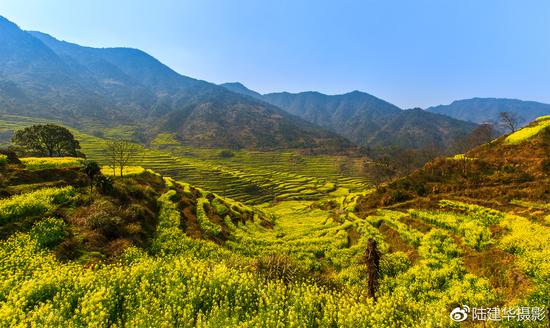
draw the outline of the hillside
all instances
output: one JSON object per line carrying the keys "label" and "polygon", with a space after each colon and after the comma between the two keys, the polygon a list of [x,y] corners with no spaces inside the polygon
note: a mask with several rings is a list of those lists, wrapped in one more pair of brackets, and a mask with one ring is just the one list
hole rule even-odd
{"label": "hillside", "polygon": [[[78,168],[78,161],[66,168],[55,168],[56,159],[51,159],[51,168],[26,168],[21,164],[9,164],[1,170],[0,195],[5,199],[0,206],[0,239],[5,239],[18,231],[27,231],[37,222],[39,217],[55,216],[61,222],[65,222],[65,237],[52,245],[57,256],[63,259],[84,262],[94,262],[120,256],[125,249],[132,246],[155,249],[155,235],[159,233],[157,226],[163,215],[159,210],[164,199],[174,202],[182,215],[181,227],[185,235],[191,238],[211,240],[220,243],[224,242],[230,235],[227,225],[254,219],[269,221],[269,216],[262,212],[227,198],[221,197],[184,183],[176,183],[173,179],[163,177],[152,171],[135,170],[123,179],[115,179],[111,186],[98,188],[93,196],[89,196],[88,177]],[[212,226],[204,219],[214,221],[219,225],[215,232],[208,229]],[[20,205],[17,209],[9,208],[9,202],[16,202]],[[221,208],[225,208],[224,213],[219,212]]]}
{"label": "hillside", "polygon": [[545,203],[550,202],[550,190],[548,190],[550,175],[549,167],[550,163],[550,130],[546,127],[550,126],[550,121],[546,116],[533,121],[526,127],[510,135],[501,137],[488,144],[482,145],[466,153],[449,158],[438,158],[408,176],[399,179],[383,187],[363,200],[364,207],[374,208],[410,200],[420,197],[453,197],[490,202],[501,207],[516,199],[521,199]]}
{"label": "hillside", "polygon": [[[396,106],[385,101],[363,92],[356,91],[341,95],[327,95],[317,92],[306,92],[294,94],[285,92],[261,95],[261,99],[283,109],[308,121],[331,130],[360,145],[373,148],[382,147],[394,147],[420,149],[427,148],[447,148],[455,142],[457,137],[465,136],[475,128],[474,124],[419,110],[402,110]],[[259,94],[247,88],[241,84],[230,83],[221,85],[233,91],[259,98]]]}
{"label": "hillside", "polygon": [[352,144],[343,138],[289,114],[272,105],[228,91],[224,88],[178,74],[151,56],[137,49],[125,48],[90,48],[58,40],[44,33],[24,31],[4,18],[0,18],[0,113],[57,119],[90,133],[107,128],[123,127],[132,131],[135,140],[148,142],[161,132],[175,133],[182,144],[207,147],[249,148],[256,149],[317,149],[323,151],[335,151],[352,148]]}
{"label": "hillside", "polygon": [[[88,181],[77,164],[63,168],[25,168],[12,158],[0,163],[0,273],[4,279],[1,319],[11,324],[58,326],[89,324],[148,327],[160,324],[215,327],[251,326],[320,327],[452,326],[448,312],[463,304],[473,307],[546,307],[549,303],[548,294],[550,230],[548,196],[529,195],[520,190],[509,203],[462,197],[458,184],[433,199],[428,191],[417,201],[384,208],[385,203],[367,210],[368,201],[385,188],[354,193],[337,190],[318,200],[281,200],[252,207],[148,170],[127,170],[136,172],[123,178],[113,178],[113,188],[98,187],[91,196]],[[499,165],[512,175],[499,180],[499,174],[490,175],[504,187],[512,180],[510,191],[526,181],[513,181],[515,174],[531,173],[537,182],[549,179],[537,173],[542,152],[536,150],[549,145],[538,132],[549,121],[541,120],[519,135],[505,140],[493,150],[482,147],[474,151],[489,158],[492,151],[510,147]],[[364,258],[365,250],[371,239],[376,241],[381,254],[379,288],[376,301],[364,290],[369,280]],[[515,171],[503,164],[526,155],[525,163]],[[439,183],[452,185],[456,175],[439,176]],[[546,321],[532,321],[532,327],[545,327]],[[448,163],[471,163],[459,156]],[[60,163],[59,159],[44,158],[43,162]],[[516,143],[520,136],[528,136],[526,143]],[[474,327],[475,323],[468,321],[463,325]]]}
{"label": "hillside", "polygon": [[[510,135],[501,137],[488,144],[482,145],[466,153],[449,158],[437,158],[412,174],[377,187],[373,192],[357,197],[356,216],[365,217],[385,213],[378,223],[397,241],[396,246],[417,243],[416,234],[442,230],[449,234],[447,241],[458,244],[461,251],[453,257],[460,259],[464,269],[471,274],[486,277],[493,288],[499,292],[502,298],[498,304],[538,304],[547,308],[550,304],[550,252],[550,165],[550,116],[543,116],[532,122],[526,127]],[[544,323],[533,323],[533,327],[544,327]]]}
{"label": "hillside", "polygon": [[[35,159],[0,157],[0,275],[3,279],[0,321],[15,324],[54,326],[83,325],[142,327],[162,325],[220,327],[250,326],[255,327],[399,327],[454,326],[448,313],[458,306],[515,308],[525,306],[547,309],[550,272],[548,257],[550,241],[549,176],[547,170],[550,120],[542,117],[528,127],[459,157],[437,159],[418,172],[384,186],[352,192],[340,182],[330,183],[325,166],[333,163],[329,158],[319,162],[293,155],[279,166],[293,167],[298,171],[276,174],[276,162],[265,168],[261,162],[249,164],[250,159],[273,162],[260,153],[238,153],[227,160],[201,150],[177,160],[154,149],[147,149],[140,164],[152,165],[152,161],[174,160],[156,165],[166,172],[190,165],[204,170],[197,178],[187,172],[176,180],[149,170],[130,168],[126,177],[112,177],[112,188],[102,183],[90,194],[89,181],[80,168],[80,159],[42,158],[39,165]],[[227,172],[257,183],[270,183],[278,199],[259,197],[255,207],[224,197],[224,192],[233,192],[233,181],[219,178]],[[381,254],[377,299],[370,297],[366,288],[370,280],[364,252],[374,239]],[[91,156],[102,140],[79,134],[84,150]],[[220,188],[216,194],[188,183],[186,178]],[[548,322],[536,319],[531,326],[544,327]],[[469,320],[463,325],[475,327],[476,323]],[[310,177],[296,173],[309,171]]]}
{"label": "hillside", "polygon": [[427,111],[446,115],[458,119],[477,123],[481,123],[490,121],[499,122],[499,113],[504,112],[511,112],[516,113],[524,119],[523,123],[526,124],[536,119],[537,117],[550,114],[550,105],[531,101],[525,101],[514,99],[490,98],[472,98],[474,99],[457,100],[448,105],[444,105],[434,106],[426,109]]}

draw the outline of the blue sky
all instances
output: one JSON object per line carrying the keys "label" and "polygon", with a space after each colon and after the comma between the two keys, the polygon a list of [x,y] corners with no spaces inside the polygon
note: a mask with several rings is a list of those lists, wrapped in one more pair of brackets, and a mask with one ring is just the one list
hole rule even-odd
{"label": "blue sky", "polygon": [[279,1],[211,0],[180,1],[158,0],[153,1],[133,0],[1,0],[0,13],[24,29],[42,31],[64,40],[96,47],[127,46],[143,49],[182,74],[213,82],[239,81],[262,93],[280,91],[297,92],[311,90],[334,94],[357,90],[365,91],[405,108],[445,104],[457,99],[476,97],[503,97],[550,102],[550,1],[544,0],[400,0]]}

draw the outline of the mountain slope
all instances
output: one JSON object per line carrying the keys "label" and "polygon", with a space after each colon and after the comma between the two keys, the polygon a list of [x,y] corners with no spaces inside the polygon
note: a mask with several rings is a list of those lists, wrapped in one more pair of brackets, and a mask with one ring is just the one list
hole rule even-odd
{"label": "mountain slope", "polygon": [[[71,107],[81,107],[89,114],[97,113],[107,108],[95,95],[93,91],[88,90],[81,85],[79,80],[74,78],[69,67],[53,51],[31,35],[21,30],[14,24],[0,16],[0,111],[7,113],[15,112],[29,114],[46,106],[50,108],[46,116],[61,116],[70,117]],[[70,104],[72,106],[59,106],[60,102]]]}
{"label": "mountain slope", "polygon": [[514,99],[488,98],[475,98],[471,99],[459,100],[447,105],[441,105],[428,108],[427,111],[441,114],[453,117],[457,119],[480,123],[491,121],[499,121],[499,113],[504,112],[512,112],[516,113],[524,119],[524,124],[532,121],[537,117],[550,114],[550,105],[531,101],[525,101]]}
{"label": "mountain slope", "polygon": [[367,140],[370,145],[382,147],[399,146],[405,148],[422,149],[426,148],[433,149],[450,147],[458,140],[469,134],[476,126],[471,123],[450,118],[443,115],[428,113],[420,109],[410,109],[401,111],[390,119],[375,133]]}
{"label": "mountain slope", "polygon": [[4,18],[0,18],[0,113],[61,119],[66,123],[80,128],[128,126],[148,140],[161,132],[173,132],[182,143],[196,146],[264,149],[281,148],[309,148],[326,150],[343,149],[354,147],[351,143],[343,138],[287,113],[274,106],[252,98],[243,96],[216,85],[181,75],[171,69],[143,51],[127,48],[90,48],[58,40],[44,33],[23,31]]}
{"label": "mountain slope", "polygon": [[273,104],[320,126],[330,127],[334,130],[343,130],[347,128],[353,128],[354,125],[370,128],[369,124],[377,125],[377,122],[399,112],[400,108],[368,94],[356,91],[347,94],[332,96],[326,95],[316,92],[305,92],[296,94],[286,93],[278,93],[266,94],[263,98],[268,102]]}
{"label": "mountain slope", "polygon": [[360,207],[364,209],[372,209],[412,200],[449,198],[468,199],[477,202],[493,203],[500,206],[518,199],[538,202],[546,204],[550,201],[550,192],[548,188],[550,181],[550,115],[533,121],[526,127],[510,135],[501,137],[490,143],[479,146],[464,154],[455,156],[451,158],[437,158],[415,172],[378,188],[376,192],[362,198]]}
{"label": "mountain slope", "polygon": [[[327,95],[316,92],[306,92],[294,94],[285,92],[266,94],[260,98],[308,121],[331,130],[343,136],[360,145],[371,147],[394,147],[419,149],[426,148],[446,148],[453,144],[456,138],[466,135],[475,128],[475,124],[458,120],[445,116],[418,110],[402,110],[396,106],[383,100],[363,92],[356,91],[341,95]],[[258,93],[248,89],[241,84],[222,84],[233,91],[258,97]]]}

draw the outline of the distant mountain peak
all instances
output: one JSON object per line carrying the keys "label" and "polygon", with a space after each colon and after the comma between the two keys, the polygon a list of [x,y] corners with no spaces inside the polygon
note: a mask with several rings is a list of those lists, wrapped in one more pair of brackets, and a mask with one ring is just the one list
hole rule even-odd
{"label": "distant mountain peak", "polygon": [[11,21],[5,17],[1,15],[0,16],[0,24],[13,26],[14,27],[19,28],[18,25]]}
{"label": "distant mountain peak", "polygon": [[261,99],[262,95],[259,93],[248,88],[243,84],[239,82],[227,82],[227,83],[219,84],[226,89],[236,93],[252,97],[257,99]]}
{"label": "distant mountain peak", "polygon": [[521,116],[526,123],[535,119],[540,116],[546,115],[550,114],[550,105],[533,101],[525,101],[517,99],[507,98],[484,98],[476,97],[476,98],[456,100],[448,105],[443,105],[435,106],[425,109],[428,111],[454,117],[454,118],[478,123],[482,123],[490,121],[498,121],[500,112],[514,112]]}

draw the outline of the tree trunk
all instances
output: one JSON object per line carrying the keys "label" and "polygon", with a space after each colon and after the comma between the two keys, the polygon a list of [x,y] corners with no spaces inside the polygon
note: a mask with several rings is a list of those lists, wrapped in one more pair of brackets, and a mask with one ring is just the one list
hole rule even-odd
{"label": "tree trunk", "polygon": [[368,293],[369,297],[373,298],[375,303],[377,299],[376,294],[379,286],[379,267],[380,259],[381,255],[377,247],[377,244],[375,240],[369,237],[367,249],[364,256],[367,267],[368,281]]}

